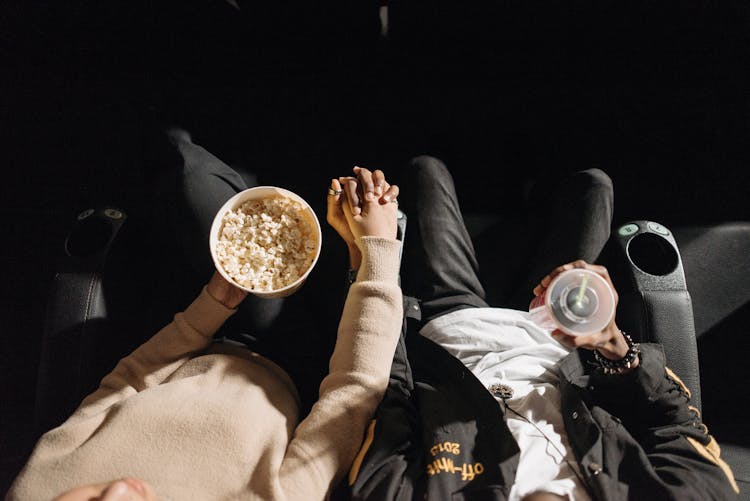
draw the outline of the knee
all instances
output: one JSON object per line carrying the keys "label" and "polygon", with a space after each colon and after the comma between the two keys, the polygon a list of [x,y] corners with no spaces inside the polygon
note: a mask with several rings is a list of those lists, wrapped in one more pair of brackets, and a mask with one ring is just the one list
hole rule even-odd
{"label": "knee", "polygon": [[569,188],[582,195],[586,194],[599,196],[611,200],[614,196],[612,180],[608,174],[602,170],[597,168],[592,168],[580,171],[575,173],[572,179],[574,185]]}
{"label": "knee", "polygon": [[612,180],[608,174],[599,168],[590,168],[577,173],[579,177],[581,177],[586,185],[598,187],[609,191],[613,191],[613,184]]}
{"label": "knee", "polygon": [[175,145],[182,143],[192,143],[192,137],[190,133],[185,129],[177,127],[170,127],[164,132],[169,142]]}
{"label": "knee", "polygon": [[450,174],[445,164],[439,159],[433,156],[427,155],[420,155],[411,159],[409,163],[413,175],[419,176],[423,176],[431,178],[438,178]]}

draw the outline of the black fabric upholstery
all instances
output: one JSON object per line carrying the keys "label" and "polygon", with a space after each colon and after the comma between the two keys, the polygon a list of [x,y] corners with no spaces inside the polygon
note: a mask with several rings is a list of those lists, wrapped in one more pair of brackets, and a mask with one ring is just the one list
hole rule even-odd
{"label": "black fabric upholstery", "polygon": [[101,324],[105,321],[107,314],[100,273],[95,271],[57,273],[54,278],[45,323],[45,331],[40,355],[39,374],[36,396],[35,427],[41,432],[60,424],[77,406],[77,397],[84,393],[83,383],[85,376],[90,370],[90,365],[95,356],[89,349],[93,344],[88,340],[98,337]]}
{"label": "black fabric upholstery", "polygon": [[674,229],[675,239],[679,244],[684,265],[687,289],[692,297],[703,393],[703,416],[711,432],[721,444],[722,456],[731,466],[741,490],[740,499],[750,500],[750,429],[743,405],[750,400],[750,388],[748,384],[747,361],[750,354],[750,338],[747,333],[750,319],[750,221],[733,221],[713,224],[678,227]]}
{"label": "black fabric upholstery", "polygon": [[750,499],[750,463],[748,460],[749,455],[748,448],[735,445],[733,444],[725,443],[721,445],[721,456],[732,468],[736,480],[740,489],[740,499],[745,500]]}
{"label": "black fabric upholstery", "polygon": [[750,302],[750,288],[747,283],[750,277],[750,222],[737,221],[711,225],[674,227],[675,237],[679,245],[685,270],[687,288],[695,301],[694,313],[695,317],[696,333],[699,338],[708,333],[725,319]]}

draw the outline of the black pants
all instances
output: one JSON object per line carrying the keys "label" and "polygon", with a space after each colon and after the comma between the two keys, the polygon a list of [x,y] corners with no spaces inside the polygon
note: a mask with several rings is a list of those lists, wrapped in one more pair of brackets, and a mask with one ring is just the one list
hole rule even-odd
{"label": "black pants", "polygon": [[478,252],[464,222],[451,173],[439,159],[427,155],[412,159],[401,184],[401,206],[408,218],[402,272],[404,294],[419,298],[422,302],[422,323],[454,310],[469,307],[493,306],[526,309],[533,296],[533,287],[549,272],[559,265],[579,259],[595,262],[609,237],[613,210],[613,192],[611,180],[602,170],[591,169],[538,181],[529,192],[527,204],[515,213],[501,215],[500,222],[476,237]]}

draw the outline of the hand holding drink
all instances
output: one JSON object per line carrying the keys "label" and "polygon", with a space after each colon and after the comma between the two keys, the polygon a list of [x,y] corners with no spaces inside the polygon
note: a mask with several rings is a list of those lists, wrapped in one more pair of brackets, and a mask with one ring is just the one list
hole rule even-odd
{"label": "hand holding drink", "polygon": [[[599,356],[612,360],[618,360],[628,355],[631,345],[615,323],[615,313],[618,301],[618,295],[605,267],[590,264],[580,260],[559,267],[543,278],[533,292],[535,296],[530,305],[530,315],[532,320],[542,327],[550,329],[552,337],[562,344],[571,348],[584,348],[597,351]],[[628,371],[638,366],[638,358],[628,365]]]}
{"label": "hand holding drink", "polygon": [[574,268],[562,272],[555,276],[541,294],[535,296],[529,307],[532,320],[542,327],[551,330],[558,329],[571,336],[592,334],[602,330],[611,322],[615,311],[615,300],[613,290],[602,276],[591,270],[584,268]]}

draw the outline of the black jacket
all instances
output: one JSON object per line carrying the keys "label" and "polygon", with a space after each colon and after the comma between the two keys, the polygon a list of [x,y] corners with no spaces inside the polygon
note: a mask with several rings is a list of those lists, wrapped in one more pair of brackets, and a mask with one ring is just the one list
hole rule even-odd
{"label": "black jacket", "polygon": [[[422,499],[435,500],[506,500],[514,480],[520,451],[505,422],[501,407],[476,377],[458,360],[441,347],[418,334],[415,323],[405,322],[405,331],[394,360],[391,383],[349,477],[350,494],[353,499],[381,501]],[[730,469],[719,457],[718,445],[701,421],[698,411],[689,404],[689,391],[665,365],[665,356],[660,345],[641,344],[642,356],[639,367],[627,375],[604,375],[587,350],[576,350],[561,361],[561,406],[566,432],[592,498],[599,500],[717,500],[736,499],[736,486]]]}

